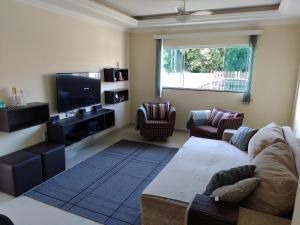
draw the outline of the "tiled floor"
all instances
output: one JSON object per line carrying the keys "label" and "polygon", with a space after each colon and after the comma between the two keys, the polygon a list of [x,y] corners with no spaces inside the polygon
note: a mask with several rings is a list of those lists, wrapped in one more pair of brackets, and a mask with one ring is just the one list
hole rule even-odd
{"label": "tiled floor", "polygon": [[[68,225],[92,225],[99,224],[94,222],[64,211],[39,202],[27,197],[23,196],[16,198],[0,193],[0,214],[4,214],[10,217],[16,225]],[[67,150],[67,168],[70,168],[116,142],[122,139],[126,139],[140,141],[145,141],[139,134],[139,133],[135,131],[133,126],[128,126],[98,138],[93,137],[90,141],[94,144],[87,147],[82,147],[78,146],[75,148]],[[169,138],[166,142],[158,140],[150,143],[180,148],[188,138],[187,133],[182,131],[175,131],[172,137]]]}

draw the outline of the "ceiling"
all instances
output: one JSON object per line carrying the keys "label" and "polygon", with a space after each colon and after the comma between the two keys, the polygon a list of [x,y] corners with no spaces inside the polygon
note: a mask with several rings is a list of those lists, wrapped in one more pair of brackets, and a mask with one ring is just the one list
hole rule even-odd
{"label": "ceiling", "polygon": [[[139,16],[154,15],[173,13],[177,12],[175,7],[183,5],[183,0],[93,0],[93,1],[104,5],[133,17]],[[230,9],[236,8],[255,7],[270,5],[274,5],[279,4],[282,0],[186,0],[186,7],[187,11],[207,10]]]}
{"label": "ceiling", "polygon": [[[14,0],[20,3],[35,6],[84,20],[122,30],[149,32],[152,31],[159,31],[185,29],[204,29],[220,27],[255,26],[265,24],[284,24],[300,23],[300,0],[186,0],[186,8],[188,16],[187,20],[180,20],[186,18],[186,14],[176,13],[176,7],[182,6],[183,0]],[[200,10],[207,10],[212,14],[202,15],[196,13]]]}

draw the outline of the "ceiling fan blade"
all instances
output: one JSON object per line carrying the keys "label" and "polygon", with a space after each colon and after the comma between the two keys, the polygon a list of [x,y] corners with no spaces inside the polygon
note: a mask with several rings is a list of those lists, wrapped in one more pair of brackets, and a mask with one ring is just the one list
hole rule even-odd
{"label": "ceiling fan blade", "polygon": [[209,10],[199,10],[201,11],[196,11],[191,13],[191,15],[196,16],[208,16],[213,14],[213,12]]}

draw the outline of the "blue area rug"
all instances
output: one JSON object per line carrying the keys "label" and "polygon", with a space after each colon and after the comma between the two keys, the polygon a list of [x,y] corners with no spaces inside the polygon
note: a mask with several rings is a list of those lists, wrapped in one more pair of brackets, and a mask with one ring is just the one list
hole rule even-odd
{"label": "blue area rug", "polygon": [[158,174],[176,153],[178,149],[125,140],[122,140],[84,161],[72,168],[52,178],[25,194],[27,196],[39,201],[106,225],[140,225],[140,196],[145,188]]}

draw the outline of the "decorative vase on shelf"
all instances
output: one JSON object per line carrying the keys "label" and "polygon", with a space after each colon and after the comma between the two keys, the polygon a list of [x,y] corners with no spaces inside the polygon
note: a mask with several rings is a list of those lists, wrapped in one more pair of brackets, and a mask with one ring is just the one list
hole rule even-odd
{"label": "decorative vase on shelf", "polygon": [[14,86],[12,89],[12,104],[13,106],[17,106],[21,105],[21,99],[19,95],[17,94],[17,90]]}
{"label": "decorative vase on shelf", "polygon": [[27,105],[26,98],[26,96],[23,90],[20,90],[20,105],[24,105],[23,106]]}
{"label": "decorative vase on shelf", "polygon": [[2,100],[0,100],[0,109],[4,109],[6,106],[5,102]]}

